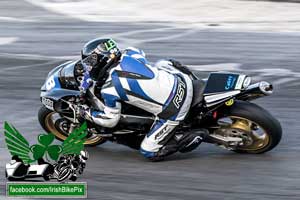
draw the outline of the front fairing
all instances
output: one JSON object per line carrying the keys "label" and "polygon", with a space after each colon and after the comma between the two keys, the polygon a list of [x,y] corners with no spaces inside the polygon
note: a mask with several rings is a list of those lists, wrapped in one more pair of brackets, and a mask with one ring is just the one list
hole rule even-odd
{"label": "front fairing", "polygon": [[46,87],[47,80],[48,80],[50,76],[52,76],[56,74],[56,77],[58,73],[57,72],[62,68],[68,64],[72,62],[73,61],[69,61],[67,62],[66,62],[58,66],[57,66],[50,71],[47,76],[46,80],[42,86],[41,89],[41,91],[45,91],[47,90]]}
{"label": "front fairing", "polygon": [[[70,68],[74,69],[75,62],[68,62],[61,65],[55,68],[51,71],[49,73],[47,78],[45,82],[41,88],[41,92],[40,97],[41,97],[41,101],[48,109],[57,111],[60,110],[61,105],[61,101],[60,100],[66,97],[79,96],[80,92],[74,84],[76,84],[77,83],[73,83],[72,87],[69,88],[68,85],[70,82],[71,71],[73,72]],[[75,78],[73,77],[72,81]],[[63,69],[66,68],[66,70]]]}
{"label": "front fairing", "polygon": [[70,96],[79,96],[80,92],[78,91],[63,89],[54,89],[50,91],[42,91],[40,96],[41,98],[43,97],[47,97],[52,99],[56,101],[57,101],[63,98],[63,97]]}
{"label": "front fairing", "polygon": [[56,67],[49,72],[47,77],[51,76],[52,75],[56,72],[60,70],[62,68],[66,66],[71,63],[72,63],[72,61],[68,61]]}

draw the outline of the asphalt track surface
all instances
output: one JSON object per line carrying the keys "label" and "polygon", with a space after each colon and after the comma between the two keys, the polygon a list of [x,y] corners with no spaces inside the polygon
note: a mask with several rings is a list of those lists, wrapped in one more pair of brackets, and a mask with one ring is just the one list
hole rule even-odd
{"label": "asphalt track surface", "polygon": [[[10,18],[0,19],[0,43],[2,38],[11,38],[16,42],[0,45],[0,124],[6,121],[13,123],[21,133],[25,134],[27,139],[32,143],[36,141],[36,136],[43,131],[38,123],[37,112],[40,105],[39,98],[39,90],[49,70],[66,59],[62,57],[78,56],[81,46],[90,39],[95,37],[111,35],[124,47],[131,44],[143,49],[148,55],[150,61],[166,57],[173,57],[188,65],[206,65],[206,71],[213,71],[217,69],[213,64],[224,63],[239,63],[243,66],[231,70],[245,72],[257,78],[254,80],[264,80],[275,82],[275,93],[270,97],[264,98],[256,102],[267,109],[280,120],[283,128],[283,138],[279,146],[272,151],[262,155],[241,155],[221,149],[212,145],[204,144],[192,153],[174,155],[165,161],[156,163],[148,162],[138,152],[116,144],[107,143],[97,147],[88,149],[91,156],[84,174],[78,181],[88,181],[88,199],[232,199],[300,199],[300,138],[299,134],[300,126],[298,122],[300,101],[299,85],[300,73],[300,34],[292,34],[264,33],[212,30],[190,30],[182,28],[175,28],[166,24],[158,24],[154,22],[144,23],[98,23],[84,22],[65,17],[36,7],[20,0],[16,1],[5,0],[0,2],[0,14]],[[0,190],[1,200],[5,195],[5,182],[4,171],[5,163],[10,159],[1,134],[0,141],[0,173]],[[196,73],[204,77],[209,73],[202,70]],[[207,65],[212,65],[211,69]]]}

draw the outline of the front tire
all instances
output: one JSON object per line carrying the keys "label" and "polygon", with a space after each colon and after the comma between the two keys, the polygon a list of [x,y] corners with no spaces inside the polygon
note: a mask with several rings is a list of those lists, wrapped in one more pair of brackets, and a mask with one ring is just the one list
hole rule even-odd
{"label": "front tire", "polygon": [[[240,101],[236,101],[229,109],[226,116],[234,120],[230,128],[234,130],[247,132],[248,136],[252,137],[252,145],[251,143],[247,145],[239,146],[234,150],[235,152],[242,153],[259,154],[267,152],[271,150],[278,145],[281,139],[282,135],[282,129],[280,124],[278,120],[271,115],[268,111],[257,105],[249,102]],[[256,129],[261,128],[265,136],[261,136],[255,132],[256,131],[252,129]]]}
{"label": "front tire", "polygon": [[[38,115],[38,119],[40,124],[44,130],[48,133],[52,133],[58,140],[63,141],[68,137],[68,135],[58,128],[57,123],[56,125],[53,121],[52,116],[57,113],[47,108],[43,105],[39,110]],[[86,140],[84,144],[86,146],[96,146],[102,144],[107,141],[102,137],[100,136],[96,136],[92,138],[86,138]],[[61,118],[55,121],[63,120],[63,118]]]}

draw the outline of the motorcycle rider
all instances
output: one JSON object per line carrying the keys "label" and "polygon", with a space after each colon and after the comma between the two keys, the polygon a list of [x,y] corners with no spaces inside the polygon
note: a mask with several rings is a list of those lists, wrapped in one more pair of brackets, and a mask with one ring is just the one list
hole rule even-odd
{"label": "motorcycle rider", "polygon": [[80,112],[83,117],[103,127],[115,127],[119,121],[121,114],[121,101],[125,102],[149,112],[157,117],[149,132],[142,141],[140,148],[140,152],[147,158],[151,160],[160,160],[169,155],[178,151],[183,152],[187,152],[196,148],[202,141],[208,132],[204,130],[197,131],[193,133],[186,133],[176,134],[175,129],[185,118],[190,108],[193,93],[193,89],[190,71],[178,62],[173,60],[160,60],[155,65],[151,65],[147,60],[143,51],[136,48],[130,47],[121,52],[117,46],[116,42],[111,39],[105,39],[97,38],[86,43],[81,52],[82,57],[81,64],[76,67],[76,71],[80,74],[80,90],[82,95],[86,94],[87,89],[93,85],[96,81],[98,85],[101,85],[101,96],[104,101],[104,110],[99,110],[83,105]]}

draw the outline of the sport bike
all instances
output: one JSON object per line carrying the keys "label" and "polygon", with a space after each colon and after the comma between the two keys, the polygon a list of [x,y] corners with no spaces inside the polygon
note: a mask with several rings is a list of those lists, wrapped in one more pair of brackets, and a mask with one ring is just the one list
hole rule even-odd
{"label": "sport bike", "polygon": [[[197,129],[202,128],[209,130],[209,135],[205,141],[235,152],[244,153],[251,153],[255,154],[267,152],[274,148],[280,142],[282,135],[282,129],[280,123],[265,109],[251,102],[252,100],[273,94],[273,88],[270,83],[263,81],[251,84],[251,78],[243,74],[218,72],[214,72],[209,75],[207,79],[200,79],[193,74],[193,100],[188,114],[186,118],[175,131],[178,133],[192,132]],[[56,138],[63,141],[73,129],[79,127],[83,121],[78,112],[78,105],[82,104],[82,98],[78,89],[79,81],[74,69],[76,62],[70,61],[56,67],[50,72],[44,84],[41,88],[41,99],[42,105],[38,114],[39,121],[42,127],[48,132],[54,134]],[[150,129],[155,119],[154,115],[124,102],[122,102],[121,118],[117,126],[113,128],[105,128],[88,121],[88,134],[86,137],[85,145],[90,146],[96,146],[108,141],[120,143],[135,149],[139,149],[141,142]],[[100,110],[103,109],[100,93],[101,86],[94,85],[88,89],[84,99],[85,104]]]}

